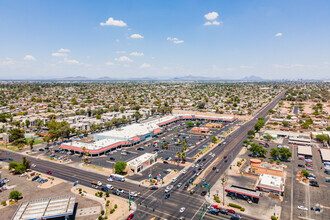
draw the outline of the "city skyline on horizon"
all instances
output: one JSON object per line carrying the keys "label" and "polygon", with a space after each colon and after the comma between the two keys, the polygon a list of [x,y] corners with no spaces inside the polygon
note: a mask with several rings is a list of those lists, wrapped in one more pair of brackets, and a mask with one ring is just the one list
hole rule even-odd
{"label": "city skyline on horizon", "polygon": [[269,1],[265,2],[255,1],[207,1],[144,1],[140,2],[124,1],[100,1],[96,2],[80,1],[78,8],[76,2],[70,1],[45,2],[38,0],[30,2],[0,0],[0,27],[3,31],[0,37],[0,80],[20,80],[25,79],[44,80],[79,76],[90,78],[110,77],[114,79],[147,78],[169,79],[189,76],[229,80],[239,80],[252,76],[268,80],[301,79],[329,80],[330,61],[329,50],[330,29],[328,28],[330,3],[326,1]]}

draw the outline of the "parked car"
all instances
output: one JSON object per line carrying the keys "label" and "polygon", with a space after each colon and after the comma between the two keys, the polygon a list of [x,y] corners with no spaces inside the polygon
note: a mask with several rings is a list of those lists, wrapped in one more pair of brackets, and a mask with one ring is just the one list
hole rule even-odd
{"label": "parked car", "polygon": [[229,212],[225,209],[220,209],[220,213],[225,214],[227,215],[228,213]]}
{"label": "parked car", "polygon": [[166,193],[164,198],[167,199],[170,197],[170,193],[167,193],[167,195]]}
{"label": "parked car", "polygon": [[306,168],[305,167],[305,165],[299,164],[298,163],[298,167]]}
{"label": "parked car", "polygon": [[241,218],[242,217],[238,214],[234,214],[231,218],[231,220],[240,220]]}
{"label": "parked car", "polygon": [[307,167],[306,170],[311,171],[313,171],[313,168],[311,167]]}
{"label": "parked car", "polygon": [[307,210],[309,209],[305,208],[307,207],[301,206],[296,207],[300,210],[308,211]]}
{"label": "parked car", "polygon": [[319,184],[314,182],[310,183],[310,186],[319,187]]}
{"label": "parked car", "polygon": [[115,161],[115,158],[112,157],[108,158],[112,161]]}
{"label": "parked car", "polygon": [[217,205],[212,205],[213,208],[217,209],[221,209],[221,207]]}
{"label": "parked car", "polygon": [[318,211],[320,212],[322,210],[318,207],[314,206],[315,207],[311,207],[311,210]]}
{"label": "parked car", "polygon": [[235,214],[235,210],[231,209],[227,209],[228,212],[234,214]]}
{"label": "parked car", "polygon": [[129,220],[133,219],[134,215],[132,212],[127,218],[127,220]]}

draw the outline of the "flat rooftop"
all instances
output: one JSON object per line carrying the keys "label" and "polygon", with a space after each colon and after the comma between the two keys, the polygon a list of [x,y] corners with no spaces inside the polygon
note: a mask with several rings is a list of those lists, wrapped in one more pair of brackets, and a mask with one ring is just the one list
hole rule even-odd
{"label": "flat rooftop", "polygon": [[69,216],[73,214],[75,203],[76,195],[67,195],[63,196],[41,199],[22,202],[12,218],[12,220],[21,220],[48,219],[55,218],[63,216]]}
{"label": "flat rooftop", "polygon": [[323,162],[324,161],[330,161],[330,149],[320,149],[321,154]]}
{"label": "flat rooftop", "polygon": [[298,146],[298,154],[303,155],[313,156],[312,155],[312,150],[310,146]]}

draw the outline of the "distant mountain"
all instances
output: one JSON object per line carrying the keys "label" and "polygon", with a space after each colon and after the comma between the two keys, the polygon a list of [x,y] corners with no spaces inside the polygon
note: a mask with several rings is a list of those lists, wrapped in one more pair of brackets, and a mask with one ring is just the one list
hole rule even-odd
{"label": "distant mountain", "polygon": [[170,80],[179,81],[206,81],[219,80],[223,80],[221,79],[209,77],[199,76],[186,75],[188,76],[176,77],[175,77]]}
{"label": "distant mountain", "polygon": [[254,75],[250,75],[252,76],[245,77],[242,79],[240,80],[245,81],[264,81],[264,79],[260,77]]}
{"label": "distant mountain", "polygon": [[68,81],[83,81],[90,80],[90,78],[86,77],[78,76],[74,76],[76,77],[71,77],[57,78],[52,80],[63,81],[61,80]]}

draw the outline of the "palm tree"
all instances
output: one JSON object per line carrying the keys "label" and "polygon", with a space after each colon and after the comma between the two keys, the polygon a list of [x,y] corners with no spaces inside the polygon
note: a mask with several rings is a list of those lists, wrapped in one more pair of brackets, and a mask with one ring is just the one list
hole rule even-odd
{"label": "palm tree", "polygon": [[184,152],[182,152],[181,155],[182,160],[184,160],[186,157],[186,153]]}
{"label": "palm tree", "polygon": [[181,152],[179,150],[176,154],[178,157],[178,162],[180,160],[181,156]]}

